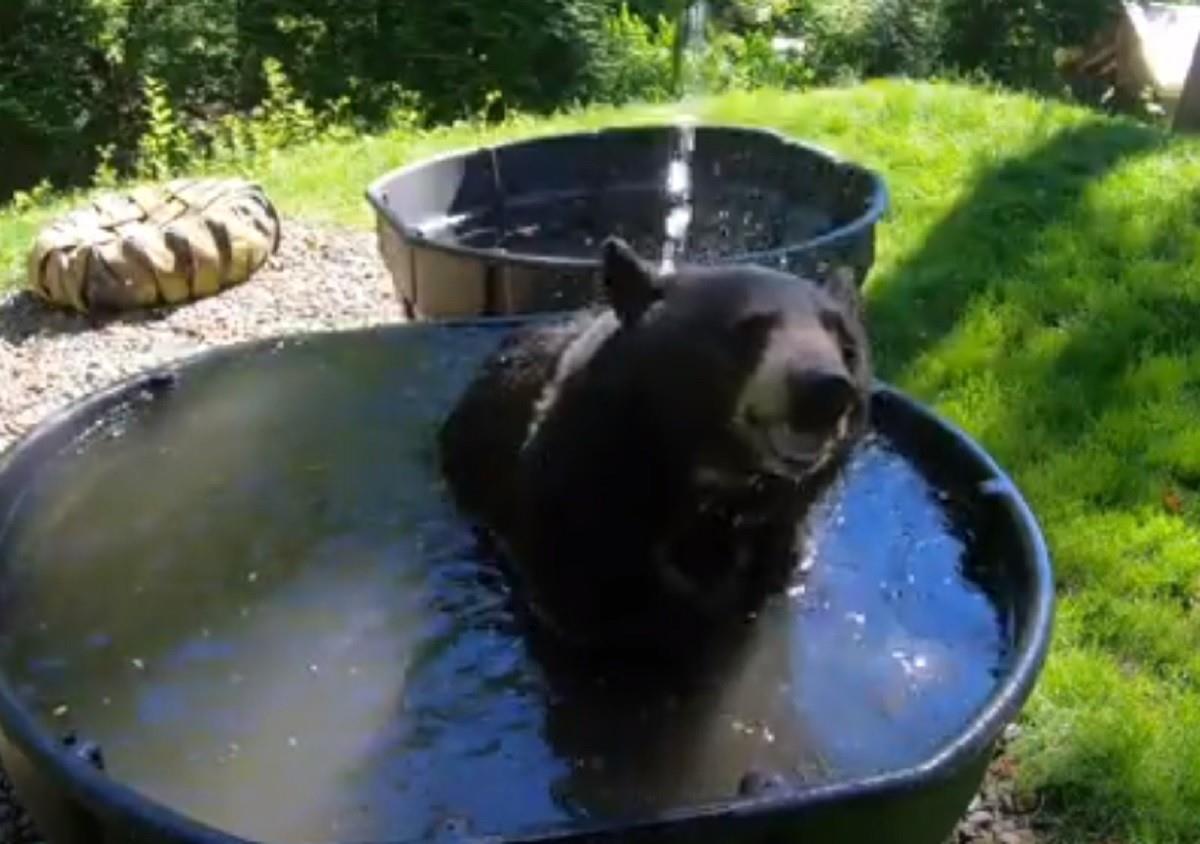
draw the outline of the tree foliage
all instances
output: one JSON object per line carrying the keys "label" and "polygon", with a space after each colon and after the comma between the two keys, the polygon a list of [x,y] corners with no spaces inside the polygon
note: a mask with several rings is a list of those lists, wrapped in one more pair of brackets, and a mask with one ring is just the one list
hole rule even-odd
{"label": "tree foliage", "polygon": [[506,103],[539,110],[593,95],[599,72],[596,61],[606,45],[605,19],[614,4],[608,0],[184,0],[2,0],[0,10],[0,151],[11,164],[0,179],[0,197],[47,176],[60,183],[87,177],[97,162],[97,147],[110,147],[114,166],[130,169],[155,96],[168,101],[188,130],[211,125],[223,115],[251,109],[268,95],[267,60],[277,61],[301,98],[317,108],[337,107],[366,121],[377,119],[418,91],[431,119],[456,118],[473,112],[502,92]]}
{"label": "tree foliage", "polygon": [[[427,122],[452,120],[502,106],[540,112],[575,101],[653,99],[671,96],[676,23],[692,0],[0,0],[0,199],[48,179],[59,185],[90,179],[99,165],[105,175],[159,170],[181,164],[192,151],[222,143],[260,147],[279,138],[305,137],[319,114],[368,125],[417,108]],[[1001,82],[1038,87],[1050,79],[1054,47],[1079,42],[1104,23],[1117,0],[705,0],[710,28],[700,75],[708,91],[765,84],[792,86],[850,76],[898,74],[922,76],[944,69],[983,73]],[[770,39],[777,35],[803,35],[808,45],[803,59],[779,56]]]}
{"label": "tree foliage", "polygon": [[104,19],[98,9],[85,0],[5,0],[0,3],[0,161],[0,197],[19,187],[31,186],[44,177],[63,182],[79,172],[79,156],[85,156],[105,135],[105,126],[111,126],[114,115],[105,91],[109,69],[96,40]]}
{"label": "tree foliage", "polygon": [[1119,9],[1119,0],[941,0],[946,18],[945,59],[947,64],[960,70],[981,71],[1001,82],[1024,87],[1044,88],[1053,66],[1053,52],[1057,46],[1081,44],[1110,22]]}

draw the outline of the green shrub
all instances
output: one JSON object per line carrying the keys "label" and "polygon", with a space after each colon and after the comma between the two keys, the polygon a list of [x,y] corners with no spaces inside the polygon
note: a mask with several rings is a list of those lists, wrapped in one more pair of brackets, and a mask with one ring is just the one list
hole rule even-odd
{"label": "green shrub", "polygon": [[947,65],[956,70],[983,74],[1000,82],[1025,87],[1046,88],[1057,83],[1052,56],[1056,47],[1084,43],[1105,26],[1119,10],[1118,0],[940,0],[946,20],[944,58]]}
{"label": "green shrub", "polygon": [[43,180],[27,191],[16,191],[13,195],[10,206],[11,210],[17,214],[27,213],[47,203],[53,195],[53,188],[49,180]]}
{"label": "green shrub", "polygon": [[615,103],[624,103],[635,100],[656,101],[667,99],[672,95],[673,77],[672,55],[675,24],[661,13],[649,19],[634,13],[625,2],[618,9],[604,18],[604,39],[595,61],[594,91],[598,98]]}
{"label": "green shrub", "polygon": [[[166,91],[165,84],[152,76],[146,76],[144,84],[145,91],[146,127],[138,141],[134,171],[138,177],[144,179],[163,179],[190,163],[195,155],[195,147],[171,103]],[[102,170],[98,170],[93,182],[103,179]],[[111,166],[110,162],[102,159],[100,167]]]}
{"label": "green shrub", "polygon": [[731,62],[736,71],[735,79],[731,87],[746,89],[764,87],[787,88],[803,88],[815,81],[815,73],[808,61],[777,53],[772,43],[772,37],[764,32],[751,32],[730,43]]}
{"label": "green shrub", "polygon": [[[267,82],[267,92],[262,103],[246,114],[226,114],[210,125],[189,128],[184,123],[163,82],[149,75],[144,81],[145,127],[137,142],[132,158],[123,172],[114,162],[114,144],[106,145],[97,150],[98,163],[91,180],[93,186],[106,187],[118,184],[123,174],[146,180],[159,180],[211,165],[230,166],[251,170],[264,164],[268,158],[288,148],[353,130],[349,125],[344,100],[319,113],[300,97],[278,61],[269,58],[264,61],[263,75]],[[395,122],[413,126],[411,115],[398,111]]]}
{"label": "green shrub", "polygon": [[[294,88],[294,101],[346,123],[379,124],[402,114],[407,122],[419,106],[424,120],[445,121],[472,116],[499,90],[506,108],[550,110],[574,100],[597,99],[611,82],[613,66],[603,69],[600,59],[613,55],[612,34],[604,28],[613,0],[384,0],[367,4],[359,0],[0,0],[0,153],[7,164],[0,176],[0,199],[47,176],[60,186],[84,182],[100,164],[118,173],[169,168],[179,156],[156,149],[179,127],[197,139],[216,135],[214,128],[261,105],[269,111],[274,81],[264,67],[274,58]],[[273,124],[265,131],[293,135],[305,118],[295,112],[286,118],[292,129]],[[615,88],[632,91],[642,84],[623,70]],[[154,110],[169,102],[172,125],[168,134]],[[152,95],[144,80],[155,79]],[[108,151],[102,163],[96,150]]]}
{"label": "green shrub", "polygon": [[1111,20],[1118,7],[1117,0],[802,0],[792,18],[803,27],[810,43],[810,60],[822,77],[901,75],[925,77],[944,71],[985,77],[1012,86],[1046,90],[1060,86],[1052,55],[1057,47],[1085,43]]}
{"label": "green shrub", "polygon": [[946,22],[940,0],[813,0],[799,15],[808,42],[809,60],[823,79],[832,79],[845,76],[866,77],[893,75],[924,77],[934,72],[941,64]]}
{"label": "green shrub", "polygon": [[748,90],[761,87],[802,88],[812,80],[813,74],[806,62],[776,53],[770,35],[761,31],[749,31],[742,35],[732,31],[711,29],[708,35],[706,46],[694,72],[700,77],[693,85],[702,93],[720,93],[733,90]]}
{"label": "green shrub", "polygon": [[105,138],[106,129],[115,119],[111,103],[103,95],[104,56],[95,44],[103,15],[89,0],[0,0],[0,161],[0,200],[17,190],[30,188],[47,177],[57,184],[86,176],[92,168],[92,149]]}
{"label": "green shrub", "polygon": [[[421,93],[434,119],[445,120],[466,116],[480,107],[489,91],[501,90],[511,105],[535,109],[552,108],[575,97],[587,97],[595,82],[594,59],[605,44],[604,13],[613,6],[611,0],[402,0],[373,3],[365,12],[360,0],[244,0],[238,28],[246,44],[243,61],[259,62],[268,55],[279,58],[298,88],[314,105],[323,105],[344,96],[365,98],[355,104],[368,117],[381,118],[394,103],[372,101],[370,94],[377,84],[396,83]],[[265,80],[257,76],[247,82],[252,101],[265,94]]]}

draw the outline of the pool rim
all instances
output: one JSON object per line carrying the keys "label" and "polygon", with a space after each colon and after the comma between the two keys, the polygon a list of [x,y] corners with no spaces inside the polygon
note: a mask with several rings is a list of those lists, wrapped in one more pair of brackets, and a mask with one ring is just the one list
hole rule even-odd
{"label": "pool rim", "polygon": [[599,270],[601,264],[600,257],[584,258],[509,251],[495,247],[473,247],[429,237],[417,226],[404,223],[387,203],[385,197],[390,186],[423,170],[432,169],[451,161],[483,153],[496,154],[502,150],[530,146],[549,141],[565,141],[634,132],[671,132],[687,126],[696,131],[724,131],[755,134],[775,140],[783,147],[824,159],[835,166],[858,172],[871,182],[870,201],[866,209],[852,220],[819,236],[769,250],[737,253],[720,257],[722,263],[776,263],[788,256],[811,251],[831,243],[853,239],[870,230],[885,216],[891,205],[890,193],[881,174],[826,147],[773,128],[729,121],[681,120],[673,122],[635,122],[567,132],[549,131],[483,145],[465,145],[419,159],[392,169],[372,180],[363,194],[379,220],[384,222],[409,245],[484,263],[560,271],[582,272]]}
{"label": "pool rim", "polygon": [[[895,403],[902,412],[943,431],[987,479],[981,485],[1005,505],[1016,529],[1029,574],[1031,600],[1026,621],[1014,645],[1013,660],[1001,681],[967,724],[921,763],[881,774],[813,787],[809,790],[750,798],[738,797],[693,808],[675,809],[632,822],[568,822],[525,833],[464,836],[459,842],[561,842],[616,836],[684,822],[693,824],[707,819],[744,820],[809,811],[846,801],[885,797],[934,787],[973,764],[994,744],[1031,695],[1045,662],[1053,633],[1055,586],[1051,558],[1040,524],[1014,482],[973,438],[924,404],[882,381],[874,382],[872,400]],[[212,827],[109,777],[51,733],[40,728],[4,674],[0,672],[0,732],[54,786],[93,815],[137,832],[184,844],[265,844]],[[443,320],[425,323],[395,323],[350,330],[328,330],[243,341],[185,355],[167,364],[147,369],[67,403],[0,452],[0,492],[25,462],[38,465],[77,437],[103,412],[144,392],[171,388],[180,372],[219,358],[232,358],[318,337],[349,334],[366,335],[454,329],[517,327],[555,314]],[[19,487],[7,511],[0,512],[1,540],[24,493]],[[409,844],[422,839],[394,839],[355,844]],[[351,844],[331,839],[323,844]]]}

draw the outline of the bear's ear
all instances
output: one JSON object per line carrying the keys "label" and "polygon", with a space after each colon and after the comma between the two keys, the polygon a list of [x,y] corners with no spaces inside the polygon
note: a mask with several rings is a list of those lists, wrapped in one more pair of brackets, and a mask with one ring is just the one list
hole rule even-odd
{"label": "bear's ear", "polygon": [[661,297],[662,292],[659,278],[654,269],[645,261],[620,237],[608,237],[602,246],[602,275],[610,303],[622,324],[634,324],[650,306]]}

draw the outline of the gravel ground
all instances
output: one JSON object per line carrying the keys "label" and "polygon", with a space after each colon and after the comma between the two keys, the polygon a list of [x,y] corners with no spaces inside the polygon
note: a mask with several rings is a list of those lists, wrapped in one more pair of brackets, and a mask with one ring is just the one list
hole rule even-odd
{"label": "gravel ground", "polygon": [[[302,331],[354,328],[404,319],[375,244],[375,235],[286,220],[280,251],[253,279],[218,296],[174,309],[97,320],[50,309],[23,292],[0,299],[0,450],[54,410],[119,378],[214,346]],[[1012,762],[998,755],[986,784],[948,844],[1038,844],[1038,808],[1021,799],[1011,786]],[[32,844],[41,840],[26,815],[12,799],[9,785],[0,770],[0,844]]]}
{"label": "gravel ground", "polygon": [[1015,765],[1011,757],[1005,754],[1005,746],[1020,733],[1019,726],[1010,724],[999,744],[982,788],[972,801],[966,814],[947,844],[1039,844],[1047,840],[1050,824],[1036,799],[1016,789],[1014,785]]}
{"label": "gravel ground", "polygon": [[403,315],[372,234],[284,221],[281,249],[250,281],[207,299],[181,307],[134,314],[101,321],[49,308],[24,291],[0,300],[0,450],[59,406],[120,378],[212,346],[308,330],[345,329],[401,320]]}

